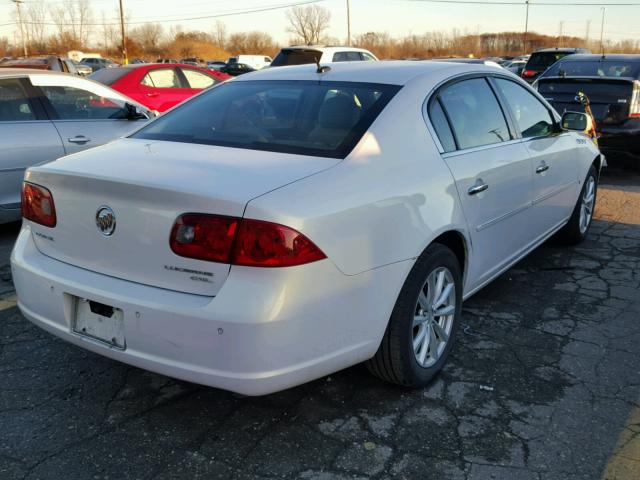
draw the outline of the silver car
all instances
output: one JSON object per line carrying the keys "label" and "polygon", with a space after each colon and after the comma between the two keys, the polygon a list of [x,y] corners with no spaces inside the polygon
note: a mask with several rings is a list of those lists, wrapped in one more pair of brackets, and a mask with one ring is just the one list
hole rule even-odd
{"label": "silver car", "polygon": [[101,145],[128,133],[153,116],[146,108],[123,95],[101,84],[69,74],[21,69],[2,69],[0,73],[0,137],[2,144],[0,151],[0,224],[20,219],[20,192],[25,169],[33,165],[54,160],[64,155]]}

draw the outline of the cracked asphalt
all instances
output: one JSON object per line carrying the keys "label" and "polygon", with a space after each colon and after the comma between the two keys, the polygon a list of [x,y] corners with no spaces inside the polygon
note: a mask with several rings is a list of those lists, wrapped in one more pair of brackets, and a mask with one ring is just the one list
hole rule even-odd
{"label": "cracked asphalt", "polygon": [[459,340],[443,373],[425,390],[408,390],[381,383],[360,365],[288,391],[256,399],[182,382],[114,362],[64,343],[28,323],[17,310],[7,262],[17,226],[5,226],[0,233],[0,479],[163,479],[186,478],[227,479],[292,478],[325,480],[371,478],[390,479],[623,480],[640,478],[640,220],[640,177],[614,171],[602,180],[594,224],[587,242],[574,249],[547,243],[465,303]]}

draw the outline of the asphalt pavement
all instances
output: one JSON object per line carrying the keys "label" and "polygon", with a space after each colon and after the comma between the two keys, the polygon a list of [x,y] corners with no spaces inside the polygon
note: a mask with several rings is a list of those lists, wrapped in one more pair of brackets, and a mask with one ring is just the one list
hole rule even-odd
{"label": "asphalt pavement", "polygon": [[372,377],[359,365],[294,389],[264,397],[251,398],[182,382],[130,367],[71,346],[31,325],[18,311],[7,265],[10,248],[18,226],[5,226],[0,233],[0,479],[231,479],[292,478],[325,480],[363,478],[397,479],[632,480],[640,476],[640,177],[615,171],[602,181],[594,223],[587,242],[573,249],[548,242],[465,303],[459,340],[442,374],[425,390],[409,390],[388,385]]}

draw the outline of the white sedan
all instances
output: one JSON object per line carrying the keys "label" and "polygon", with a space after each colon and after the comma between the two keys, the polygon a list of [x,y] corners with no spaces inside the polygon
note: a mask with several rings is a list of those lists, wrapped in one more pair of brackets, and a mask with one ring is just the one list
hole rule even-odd
{"label": "white sedan", "polygon": [[554,234],[568,243],[581,242],[590,227],[602,157],[592,141],[579,131],[587,127],[588,119],[581,113],[567,113],[563,119],[531,88],[508,72],[485,66],[432,62],[364,62],[263,70],[210,89],[151,122],[127,138],[28,170],[23,189],[24,224],[12,254],[12,271],[22,313],[35,324],[76,345],[117,360],[177,378],[251,395],[265,394],[297,385],[364,361],[375,375],[404,386],[423,387],[442,367],[452,347],[460,319],[462,302]]}

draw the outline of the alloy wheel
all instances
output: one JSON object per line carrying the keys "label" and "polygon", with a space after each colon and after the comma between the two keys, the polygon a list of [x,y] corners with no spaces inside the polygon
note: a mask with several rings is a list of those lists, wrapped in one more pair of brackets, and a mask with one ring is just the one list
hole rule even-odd
{"label": "alloy wheel", "polygon": [[582,196],[580,208],[580,216],[579,223],[580,233],[584,234],[588,228],[592,218],[595,199],[595,179],[591,176],[589,176]]}

